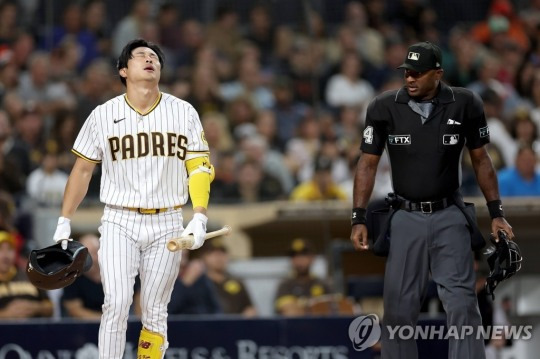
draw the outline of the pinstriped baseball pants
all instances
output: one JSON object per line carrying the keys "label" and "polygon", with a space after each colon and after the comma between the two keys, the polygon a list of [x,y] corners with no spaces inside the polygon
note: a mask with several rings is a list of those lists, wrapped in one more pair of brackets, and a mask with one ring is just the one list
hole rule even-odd
{"label": "pinstriped baseball pants", "polygon": [[[407,326],[416,326],[422,301],[426,293],[429,274],[437,285],[438,294],[443,304],[447,318],[447,325],[457,327],[460,333],[463,326],[471,326],[477,328],[482,324],[475,291],[475,278],[470,233],[467,227],[467,221],[460,209],[453,205],[445,209],[429,214],[399,210],[393,216],[390,227],[390,251],[386,262],[384,288],[384,312],[382,336],[382,359],[414,359],[418,357],[416,342],[412,339],[390,338],[388,327]],[[449,359],[485,359],[484,339],[469,335],[462,339],[449,339]]]}
{"label": "pinstriped baseball pants", "polygon": [[115,209],[105,206],[100,233],[100,246],[98,256],[105,297],[98,339],[99,359],[123,358],[129,310],[133,300],[135,277],[139,274],[141,282],[142,325],[150,331],[159,333],[167,338],[167,307],[179,269],[181,252],[171,252],[166,249],[166,243],[170,238],[179,237],[183,230],[181,209],[155,214],[140,214],[134,211]]}

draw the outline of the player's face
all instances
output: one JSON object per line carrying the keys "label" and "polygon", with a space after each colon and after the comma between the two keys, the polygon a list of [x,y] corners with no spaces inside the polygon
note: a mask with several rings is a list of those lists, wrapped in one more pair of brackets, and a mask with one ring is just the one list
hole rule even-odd
{"label": "player's face", "polygon": [[159,58],[155,52],[149,48],[145,47],[137,47],[132,52],[132,58],[128,60],[128,67],[124,69],[126,78],[132,81],[140,80],[158,82],[160,78],[161,65],[159,61]]}
{"label": "player's face", "polygon": [[406,69],[404,73],[405,84],[409,95],[410,96],[419,100],[424,100],[429,99],[435,96],[441,78],[444,70],[431,70],[424,72],[419,72]]}

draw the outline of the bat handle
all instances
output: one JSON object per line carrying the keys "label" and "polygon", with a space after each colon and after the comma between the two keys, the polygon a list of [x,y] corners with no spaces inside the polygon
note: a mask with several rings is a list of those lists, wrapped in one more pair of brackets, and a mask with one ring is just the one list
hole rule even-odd
{"label": "bat handle", "polygon": [[194,242],[194,241],[191,235],[190,237],[181,239],[172,239],[167,243],[167,247],[169,251],[174,252],[178,251],[182,249],[188,249],[192,247]]}

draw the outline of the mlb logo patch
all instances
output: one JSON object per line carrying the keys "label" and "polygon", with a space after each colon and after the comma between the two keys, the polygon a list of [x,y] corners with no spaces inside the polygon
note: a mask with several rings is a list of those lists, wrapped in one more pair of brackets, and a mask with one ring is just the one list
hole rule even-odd
{"label": "mlb logo patch", "polygon": [[443,135],[443,144],[446,145],[454,145],[458,144],[459,140],[459,134],[447,134]]}
{"label": "mlb logo patch", "polygon": [[409,52],[408,55],[408,59],[411,60],[415,60],[415,61],[419,60],[420,54],[415,52]]}
{"label": "mlb logo patch", "polygon": [[483,127],[479,129],[480,135],[481,138],[488,137],[489,135],[489,128],[490,127],[486,126],[484,127]]}

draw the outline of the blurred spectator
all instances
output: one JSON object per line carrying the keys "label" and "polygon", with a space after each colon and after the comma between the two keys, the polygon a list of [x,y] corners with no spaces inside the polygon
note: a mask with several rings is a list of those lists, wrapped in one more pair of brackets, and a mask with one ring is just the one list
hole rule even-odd
{"label": "blurred spectator", "polygon": [[501,98],[495,90],[489,88],[480,93],[484,106],[485,115],[489,128],[490,142],[488,145],[488,149],[496,170],[498,170],[506,166],[508,167],[513,166],[515,160],[517,149],[517,144],[512,137],[507,129],[505,118],[503,117],[503,103]]}
{"label": "blurred spectator", "polygon": [[141,37],[141,36],[145,22],[150,19],[151,3],[147,0],[135,0],[132,5],[131,12],[119,21],[114,28],[112,35],[112,54],[114,58],[118,58],[125,44],[134,39]]}
{"label": "blurred spectator", "polygon": [[73,95],[65,83],[51,81],[50,76],[51,72],[50,63],[50,54],[42,52],[34,52],[29,60],[28,71],[21,75],[19,83],[18,94],[24,103],[33,102],[45,116],[62,109],[69,110],[75,106],[75,100]]}
{"label": "blurred spectator", "polygon": [[207,27],[206,35],[207,43],[216,49],[219,57],[226,57],[229,61],[233,62],[236,60],[237,50],[239,45],[242,40],[240,29],[238,13],[231,7],[225,4],[220,4],[217,9],[215,19],[216,20]]}
{"label": "blurred spectator", "polygon": [[271,108],[274,104],[274,98],[272,93],[269,88],[266,87],[262,80],[262,75],[259,63],[254,60],[246,59],[240,62],[238,70],[238,79],[225,83],[220,86],[220,93],[223,100],[230,101],[241,96],[247,97],[257,109],[266,109]]}
{"label": "blurred spectator", "polygon": [[180,15],[179,10],[177,5],[171,2],[168,2],[161,4],[156,21],[158,26],[160,43],[165,54],[166,68],[174,68],[176,65],[175,51],[179,49],[181,45],[181,36]]}
{"label": "blurred spectator", "polygon": [[486,20],[474,25],[471,31],[472,37],[479,42],[497,49],[498,46],[503,46],[507,43],[512,42],[526,52],[529,48],[529,41],[522,22],[516,14],[510,0],[494,0],[491,4],[488,15]]}
{"label": "blurred spectator", "polygon": [[278,314],[286,316],[301,316],[306,314],[306,306],[310,298],[318,297],[330,293],[329,285],[323,280],[312,275],[310,270],[314,260],[314,252],[311,243],[305,239],[297,238],[292,241],[289,252],[292,273],[290,278],[283,279],[280,283],[277,290],[275,298],[275,309]]}
{"label": "blurred spectator", "polygon": [[501,65],[501,61],[495,54],[491,53],[492,54],[485,54],[478,65],[476,71],[478,78],[478,80],[471,83],[466,87],[475,93],[480,94],[489,89],[494,90],[499,96],[503,102],[502,115],[506,115],[514,112],[523,102],[511,84],[500,81]]}
{"label": "blurred spectator", "polygon": [[77,52],[76,66],[78,70],[82,70],[92,61],[99,56],[99,52],[97,40],[93,33],[88,30],[85,26],[84,21],[83,7],[77,2],[69,2],[64,8],[62,16],[62,24],[54,27],[52,35],[52,48],[47,48],[46,43],[42,44],[50,51],[65,46],[65,42],[72,41],[76,46],[74,47]]}
{"label": "blurred spectator", "polygon": [[338,143],[333,140],[324,140],[321,145],[321,149],[317,155],[308,166],[304,166],[298,176],[301,182],[308,181],[312,179],[315,173],[316,161],[322,157],[327,158],[331,163],[331,179],[334,183],[339,184],[351,178],[351,175],[347,161],[342,155],[341,149],[338,147]]}
{"label": "blurred spectator", "polygon": [[24,188],[24,176],[17,162],[18,157],[12,150],[14,142],[10,121],[6,112],[1,110],[0,111],[0,189],[8,192],[14,194],[21,192]]}
{"label": "blurred spectator", "polygon": [[218,296],[219,302],[224,314],[240,314],[245,317],[255,317],[257,313],[250,296],[242,280],[229,274],[227,270],[229,262],[228,250],[220,237],[206,242],[202,250],[203,251],[202,258],[206,267],[206,273],[212,282],[216,290]]}
{"label": "blurred spectator", "polygon": [[113,86],[114,83],[119,83],[115,78],[116,74],[109,63],[103,59],[97,59],[90,64],[85,70],[81,77],[77,91],[77,106],[76,111],[77,117],[77,124],[76,128],[79,129],[95,107],[102,103],[114,95]]}
{"label": "blurred spectator", "polygon": [[253,124],[257,115],[257,111],[253,103],[248,96],[241,96],[236,98],[231,101],[227,102],[226,115],[228,119],[230,128],[233,133],[238,126],[246,124]]}
{"label": "blurred spectator", "polygon": [[23,108],[20,118],[15,119],[15,135],[13,143],[9,153],[19,166],[23,175],[27,176],[40,165],[42,157],[42,150],[45,144],[45,139],[44,135],[45,129],[44,119],[42,114],[34,104],[29,104]]}
{"label": "blurred spectator", "polygon": [[305,105],[294,100],[294,93],[292,87],[292,83],[288,77],[282,76],[275,79],[273,89],[275,99],[275,103],[271,110],[272,110],[275,115],[277,123],[277,133],[280,149],[284,149],[287,142],[297,134],[297,130],[301,122],[307,111],[308,107]]}
{"label": "blurred spectator", "polygon": [[345,18],[345,24],[351,29],[354,34],[356,41],[358,53],[371,64],[377,67],[382,66],[384,55],[384,39],[381,33],[369,27],[365,6],[361,1],[350,1],[346,7],[344,16]]}
{"label": "blurred spectator", "polygon": [[535,122],[531,119],[530,114],[527,110],[521,109],[514,113],[513,117],[510,123],[510,133],[518,145],[525,144],[532,145],[535,151],[540,149],[539,137],[538,133],[539,133],[538,127]]}
{"label": "blurred spectator", "polygon": [[58,164],[58,168],[65,173],[69,173],[74,165],[76,157],[71,151],[77,134],[78,125],[77,118],[74,112],[70,112],[60,111],[55,118],[55,119],[51,134],[45,145],[48,151],[56,153]]}
{"label": "blurred spectator", "polygon": [[58,155],[55,149],[45,151],[42,159],[41,166],[30,173],[27,180],[26,186],[26,190],[30,198],[36,202],[40,206],[60,208],[62,201],[65,187],[67,183],[68,177],[67,173],[60,170],[58,166]]}
{"label": "blurred spectator", "polygon": [[362,64],[360,58],[354,53],[345,53],[342,59],[340,73],[332,76],[329,81],[326,88],[326,101],[329,105],[334,107],[347,106],[366,106],[370,102],[374,95],[374,90],[369,82],[361,78],[362,72]]}
{"label": "blurred spectator", "polygon": [[225,188],[225,192],[223,193],[223,197],[227,202],[246,203],[251,203],[285,199],[285,193],[278,179],[274,178],[263,170],[262,164],[254,160],[247,160],[238,164],[235,172],[236,176],[236,180],[231,184]]}
{"label": "blurred spectator", "polygon": [[215,112],[219,112],[223,110],[225,106],[224,101],[221,99],[219,83],[216,72],[212,67],[199,65],[196,66],[191,75],[190,89],[190,96],[187,100],[192,104],[202,117],[207,113]]}
{"label": "blurred spectator", "polygon": [[69,286],[64,287],[61,302],[66,316],[79,319],[100,319],[102,312],[102,306],[104,302],[104,294],[101,281],[100,268],[98,260],[99,240],[98,236],[94,234],[86,234],[79,237],[79,242],[87,248],[88,252],[92,259],[93,263],[92,267]]}
{"label": "blurred spectator", "polygon": [[105,56],[109,56],[111,49],[111,39],[110,37],[111,33],[110,24],[108,23],[106,3],[104,0],[88,0],[83,7],[84,26],[86,31],[90,33],[93,36],[98,55]]}
{"label": "blurred spectator", "polygon": [[290,193],[294,185],[294,180],[291,174],[285,164],[284,159],[281,153],[269,148],[265,138],[257,134],[243,138],[240,143],[240,152],[237,157],[237,162],[253,161],[262,165],[263,171],[280,182],[280,186],[286,194]]}
{"label": "blurred spectator", "polygon": [[218,165],[220,159],[220,155],[225,152],[228,152],[234,149],[234,143],[228,126],[227,119],[220,112],[207,112],[201,116],[201,121],[203,126],[205,137],[209,147],[211,164]]}
{"label": "blurred spectator", "polygon": [[195,64],[195,55],[199,49],[205,45],[204,29],[201,23],[194,19],[190,19],[183,22],[181,29],[182,41],[182,45],[176,54],[178,66],[179,66],[178,75],[188,77]]}
{"label": "blurred spectator", "polygon": [[320,124],[312,111],[308,111],[304,116],[297,129],[295,136],[286,143],[286,151],[285,149],[286,162],[291,172],[295,178],[299,179],[299,173],[304,166],[309,166],[318,151],[320,150],[321,144],[320,136],[321,132]]}
{"label": "blurred spectator", "polygon": [[255,44],[259,49],[261,56],[261,62],[264,67],[271,63],[274,55],[273,52],[275,40],[275,34],[272,19],[272,15],[269,8],[264,4],[260,3],[252,7],[249,14],[249,21],[245,35],[245,38]]}
{"label": "blurred spectator", "polygon": [[332,200],[345,200],[347,197],[343,190],[332,180],[332,162],[331,158],[324,156],[318,156],[315,160],[315,165],[312,179],[302,182],[294,188],[289,199],[296,201],[309,201]]}
{"label": "blurred spectator", "polygon": [[168,312],[170,315],[183,314],[217,314],[222,312],[217,293],[210,279],[205,272],[205,265],[201,259],[190,259],[190,250],[183,250],[181,259],[179,275],[175,283],[170,301],[168,305]]}
{"label": "blurred spectator", "polygon": [[275,151],[280,151],[279,140],[277,136],[278,134],[277,122],[275,113],[271,110],[263,110],[258,112],[255,122],[257,133],[262,136],[265,140],[267,144],[269,149]]}
{"label": "blurred spectator", "polygon": [[7,44],[11,45],[14,42],[18,32],[20,30],[18,26],[18,14],[19,16],[17,5],[15,2],[9,1],[5,1],[0,4],[0,44]]}
{"label": "blurred spectator", "polygon": [[515,162],[515,167],[507,168],[498,172],[499,190],[501,196],[540,196],[540,171],[536,170],[537,161],[537,155],[534,150],[530,145],[522,145],[518,150]]}
{"label": "blurred spectator", "polygon": [[16,267],[16,256],[15,241],[11,233],[4,228],[0,228],[0,319],[19,319],[39,317],[51,317],[53,310],[53,306],[45,291],[35,288],[28,280],[25,271]]}

